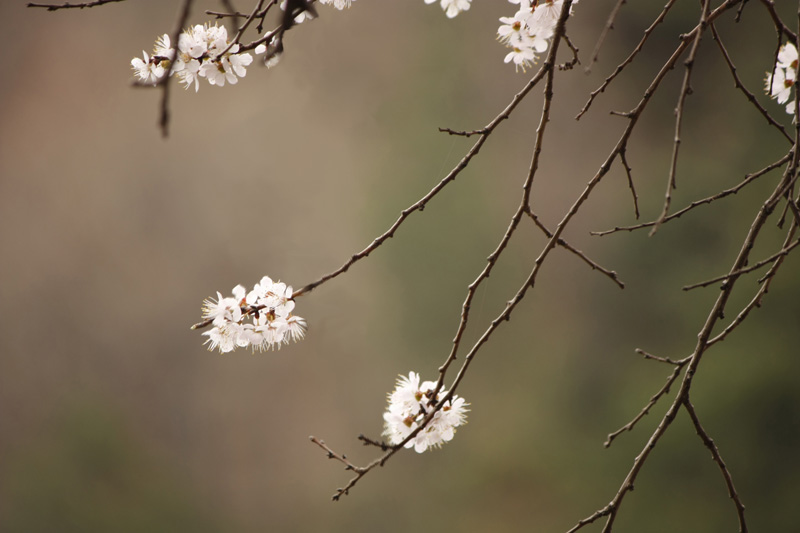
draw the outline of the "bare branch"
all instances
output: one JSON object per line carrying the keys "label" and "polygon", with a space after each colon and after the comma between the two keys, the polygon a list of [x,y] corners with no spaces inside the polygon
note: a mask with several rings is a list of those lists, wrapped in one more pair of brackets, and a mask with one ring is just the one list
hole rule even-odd
{"label": "bare branch", "polygon": [[54,11],[64,9],[80,9],[96,7],[111,3],[118,3],[126,0],[98,0],[90,2],[73,4],[66,2],[62,4],[52,4],[28,3],[26,7],[45,8],[49,11]]}

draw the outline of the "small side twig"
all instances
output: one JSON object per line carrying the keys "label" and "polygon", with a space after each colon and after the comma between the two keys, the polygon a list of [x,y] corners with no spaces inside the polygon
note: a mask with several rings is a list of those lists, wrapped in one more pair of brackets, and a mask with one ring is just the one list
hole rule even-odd
{"label": "small side twig", "polygon": [[718,448],[713,440],[708,434],[701,424],[694,408],[688,396],[684,400],[683,405],[693,423],[697,434],[711,453],[713,460],[719,467],[727,487],[729,496],[735,505],[739,523],[739,529],[740,533],[747,533],[748,530],[744,514],[745,508],[737,492],[733,482],[731,474],[722,458]]}
{"label": "small side twig", "polygon": [[[601,266],[586,256],[582,251],[578,250],[561,238],[559,238],[556,243],[571,252],[577,256],[594,270],[596,270],[608,277],[621,289],[625,289],[625,284],[619,278],[616,272],[605,268]],[[543,232],[548,239],[552,238],[552,232],[545,226],[541,222],[533,211],[529,209],[525,212],[533,221],[536,226]]]}
{"label": "small side twig", "polygon": [[589,73],[593,65],[598,60],[599,52],[606,37],[610,30],[614,29],[614,22],[622,6],[626,4],[627,0],[617,0],[617,2],[613,8],[593,50],[589,62],[585,68],[585,72]]}
{"label": "small side twig", "polygon": [[632,170],[627,161],[626,156],[626,148],[624,147],[620,150],[619,157],[620,155],[620,160],[625,170],[628,182],[629,187],[631,191],[634,209],[635,218],[638,220],[640,217],[638,202],[638,197],[633,181],[632,174]]}
{"label": "small side twig", "polygon": [[[669,392],[671,387],[679,376],[684,366],[689,362],[690,358],[686,358],[680,361],[676,361],[660,358],[646,354],[645,357],[649,359],[653,359],[672,364],[675,366],[674,370],[660,390],[654,394],[640,412],[629,422],[617,430],[609,434],[603,445],[608,448],[619,435],[627,431],[631,431],[640,420],[649,413],[650,409],[653,408],[660,398]],[[636,351],[640,353],[645,353],[638,350]]]}
{"label": "small side twig", "polygon": [[756,270],[770,263],[772,263],[791,252],[800,243],[800,239],[794,241],[789,245],[783,248],[774,254],[750,266],[728,274],[720,276],[701,282],[682,287],[682,290],[687,291],[702,287],[708,286],[718,282],[727,280],[734,276],[739,276]]}
{"label": "small side twig", "polygon": [[350,470],[358,472],[363,469],[355,465],[348,460],[344,454],[339,454],[334,451],[326,445],[324,441],[313,436],[309,436],[310,440],[326,451],[329,459],[334,459],[344,464],[346,470]]}

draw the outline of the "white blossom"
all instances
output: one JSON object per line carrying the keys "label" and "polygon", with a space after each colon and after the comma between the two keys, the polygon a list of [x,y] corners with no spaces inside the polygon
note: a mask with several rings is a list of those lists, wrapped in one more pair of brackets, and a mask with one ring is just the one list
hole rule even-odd
{"label": "white blossom", "polygon": [[265,276],[249,292],[239,284],[233,289],[231,297],[224,297],[218,291],[216,300],[212,298],[204,300],[202,312],[203,319],[211,321],[212,329],[203,334],[209,337],[206,341],[210,350],[218,349],[223,353],[232,351],[237,347],[249,347],[254,351],[277,349],[291,341],[295,342],[304,338],[307,328],[306,320],[294,314],[295,304],[292,287],[280,282],[274,282],[269,276]]}
{"label": "white blossom", "polygon": [[[402,376],[398,379],[395,390],[388,395],[389,404],[384,415],[384,434],[391,444],[400,444],[415,430],[420,427],[441,400],[447,395],[447,391],[442,389],[435,393],[437,382],[429,381],[421,382],[418,373],[410,372],[408,376]],[[427,425],[405,444],[406,449],[413,447],[419,454],[432,447],[439,447],[453,438],[456,428],[466,423],[467,404],[463,399],[454,394],[439,410],[435,411]]]}
{"label": "white blossom", "polygon": [[[518,4],[520,7],[513,17],[500,17],[501,25],[498,29],[498,40],[512,50],[504,57],[504,62],[509,63],[513,62],[517,70],[524,69],[537,61],[537,55],[546,51],[549,46],[549,40],[553,37],[557,21],[563,7],[564,0],[540,0],[532,5],[530,0],[508,0],[513,4]],[[573,9],[570,5],[570,16]]]}
{"label": "white blossom", "polygon": [[350,7],[353,0],[319,0],[321,4],[333,5],[336,9],[341,10],[345,9]]}
{"label": "white blossom", "polygon": [[152,56],[144,55],[144,59],[134,58],[131,63],[137,77],[145,83],[154,83],[168,72],[176,76],[186,89],[194,85],[195,91],[199,90],[199,78],[206,78],[211,85],[222,86],[226,84],[236,84],[239,78],[246,76],[246,67],[252,63],[253,59],[249,53],[239,53],[239,44],[230,44],[225,26],[205,24],[192,26],[180,34],[177,45],[177,50],[171,46],[171,41],[167,34],[162,35],[156,42]]}
{"label": "white blossom", "polygon": [[431,4],[437,1],[439,1],[441,7],[448,18],[453,18],[463,11],[469,10],[471,0],[425,0],[425,4]]}
{"label": "white blossom", "polygon": [[785,109],[788,114],[795,114],[795,100],[790,100],[796,81],[798,62],[798,52],[795,46],[790,42],[782,44],[778,52],[776,65],[772,73],[767,73],[766,79],[765,90],[769,96],[781,104],[786,104]]}
{"label": "white blossom", "polygon": [[131,64],[138,79],[145,83],[150,83],[154,84],[164,75],[165,69],[155,57],[151,57],[143,50],[143,59],[135,58],[131,60]]}

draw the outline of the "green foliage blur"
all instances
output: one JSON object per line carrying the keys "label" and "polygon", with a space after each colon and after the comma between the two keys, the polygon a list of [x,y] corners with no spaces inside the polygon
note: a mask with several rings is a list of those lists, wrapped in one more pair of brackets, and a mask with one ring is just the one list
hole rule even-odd
{"label": "green foliage blur", "polygon": [[[624,291],[562,249],[551,254],[534,289],[479,354],[458,393],[472,403],[469,421],[441,451],[402,453],[364,479],[338,504],[329,498],[351,476],[307,440],[311,433],[362,465],[378,455],[355,440],[359,433],[380,437],[384,404],[397,376],[414,370],[431,380],[449,352],[468,284],[477,276],[508,225],[527,172],[542,100],[538,89],[492,137],[467,170],[370,257],[298,301],[296,310],[311,324],[307,340],[273,353],[209,353],[189,326],[199,319],[202,299],[268,275],[298,287],[334,269],[367,245],[456,165],[473,141],[438,133],[438,126],[470,131],[488,123],[531,76],[501,62],[506,50],[494,40],[499,17],[513,15],[513,4],[480,0],[453,21],[421,1],[357,0],[346,13],[320,6],[321,18],[292,30],[282,62],[273,70],[252,67],[236,87],[172,90],[170,139],[162,140],[156,127],[159,93],[131,88],[130,60],[173,26],[178,3],[145,0],[52,14],[13,2],[0,6],[0,25],[15,49],[3,55],[0,82],[0,386],[0,532],[253,531],[565,531],[610,501],[670,402],[666,397],[635,427],[604,450],[606,436],[633,418],[665,381],[672,369],[634,354],[635,347],[672,359],[689,355],[718,291],[715,286],[685,293],[680,287],[726,273],[758,209],[780,176],[774,172],[725,200],[695,210],[647,237],[647,230],[596,237],[588,233],[636,223],[626,177],[619,165],[607,176],[566,233],[564,238],[625,281]],[[730,468],[752,531],[797,531],[800,426],[798,258],[789,256],[761,306],[731,337],[709,350],[695,379],[691,400]],[[698,3],[679,3],[629,70],[617,79],[580,121],[573,120],[591,91],[627,56],[662,5],[626,3],[589,75],[580,66],[556,77],[553,115],[533,193],[533,208],[547,226],[556,225],[614,145],[626,121],[607,112],[629,110],[698,15]],[[673,210],[729,187],[780,157],[788,147],[737,90],[711,36],[704,37],[685,117]],[[619,514],[615,532],[736,531],[736,514],[717,467],[683,412],[651,456]],[[659,216],[667,178],[682,67],[674,70],[648,108],[628,152],[644,222]],[[773,115],[789,127],[792,119],[762,91],[778,42],[761,5],[749,2],[738,25],[728,17],[717,26],[745,84]],[[463,348],[475,341],[527,276],[547,239],[526,221],[476,298]],[[569,33],[586,64],[613,1],[578,3]],[[756,293],[758,272],[740,280],[725,323]],[[768,257],[780,247],[783,233],[772,220],[752,257]],[[197,2],[190,21],[201,24],[220,2]],[[778,6],[786,21],[794,20],[790,5]]]}

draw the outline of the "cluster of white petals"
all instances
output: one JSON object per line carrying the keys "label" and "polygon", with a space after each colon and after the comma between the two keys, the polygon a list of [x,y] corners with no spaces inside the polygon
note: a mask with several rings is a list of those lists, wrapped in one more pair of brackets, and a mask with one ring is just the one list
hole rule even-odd
{"label": "cluster of white petals", "polygon": [[292,314],[295,306],[292,287],[280,282],[275,282],[265,275],[249,293],[241,284],[233,288],[232,297],[223,297],[218,291],[216,300],[210,298],[204,301],[202,317],[206,320],[212,320],[212,329],[204,333],[208,338],[209,350],[219,349],[221,353],[233,351],[238,347],[250,347],[253,351],[257,350],[262,351],[280,347],[288,342],[302,339],[306,331],[306,321],[302,318]]}
{"label": "cluster of white petals", "polygon": [[798,66],[798,51],[794,44],[788,42],[780,47],[777,57],[777,62],[772,73],[767,73],[765,91],[780,104],[786,104],[785,108],[787,113],[791,114],[795,114],[795,100],[788,101],[792,93],[792,90],[796,82],[796,78]]}
{"label": "cluster of white petals", "polygon": [[353,0],[319,0],[320,3],[324,5],[326,4],[333,5],[336,9],[341,10],[345,9],[350,7]]}
{"label": "cluster of white petals", "polygon": [[[384,415],[385,427],[384,434],[391,444],[399,444],[413,431],[418,428],[437,403],[448,394],[446,390],[441,390],[434,395],[436,382],[428,381],[421,383],[419,375],[411,371],[407,377],[402,376],[398,379],[396,388],[389,396],[389,405]],[[456,427],[463,425],[466,421],[467,404],[463,399],[454,394],[433,416],[429,423],[413,438],[405,444],[406,449],[413,447],[420,454],[430,447],[439,447],[453,438]]]}
{"label": "cluster of white petals", "polygon": [[463,11],[469,10],[471,0],[425,0],[426,5],[439,1],[442,9],[448,18],[453,18]]}
{"label": "cluster of white petals", "polygon": [[206,24],[193,26],[179,35],[177,51],[171,47],[169,36],[165,34],[157,40],[152,56],[143,51],[143,59],[135,58],[130,62],[137,77],[141,82],[154,84],[167,74],[175,76],[182,82],[187,89],[193,85],[198,91],[200,78],[204,78],[212,85],[223,86],[227,83],[232,85],[238,83],[238,78],[245,77],[247,67],[254,61],[250,53],[239,53],[239,44],[231,44],[228,40],[227,31],[224,26]]}
{"label": "cluster of white petals", "polygon": [[[546,51],[549,45],[549,39],[553,36],[558,18],[563,8],[563,0],[508,0],[514,4],[519,4],[520,8],[513,17],[500,17],[501,25],[498,30],[498,39],[512,50],[504,58],[505,63],[513,62],[517,70],[521,69],[524,71],[527,67],[536,62],[537,55]],[[574,0],[573,4],[578,2]]]}

